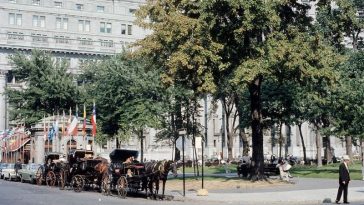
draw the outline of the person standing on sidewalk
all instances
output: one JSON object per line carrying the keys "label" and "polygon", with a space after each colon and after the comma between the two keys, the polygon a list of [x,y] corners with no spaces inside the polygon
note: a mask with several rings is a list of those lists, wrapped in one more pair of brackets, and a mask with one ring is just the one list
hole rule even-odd
{"label": "person standing on sidewalk", "polygon": [[344,192],[343,200],[345,204],[349,204],[347,197],[348,193],[348,187],[350,180],[350,176],[348,166],[350,159],[348,155],[344,155],[343,157],[343,161],[340,165],[339,170],[339,186],[337,195],[335,203],[336,202],[337,204],[341,203],[339,202],[341,198],[342,192]]}

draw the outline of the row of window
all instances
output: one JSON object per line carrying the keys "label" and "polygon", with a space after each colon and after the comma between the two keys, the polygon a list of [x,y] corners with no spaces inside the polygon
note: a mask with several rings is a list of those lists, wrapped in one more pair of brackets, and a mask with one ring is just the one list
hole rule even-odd
{"label": "row of window", "polygon": [[[90,38],[83,38],[79,37],[81,38],[77,38],[79,45],[86,46],[92,46],[96,42],[100,43],[100,46],[105,47],[114,47],[114,41],[112,40],[99,39],[98,41],[95,41]],[[31,36],[32,42],[44,43],[48,43],[48,39],[49,37],[45,34],[36,33],[32,33]],[[74,39],[71,39],[70,37],[62,35],[55,35],[54,37],[56,45],[57,44],[71,44]],[[7,33],[8,37],[8,40],[24,40],[24,33],[20,32],[9,32]],[[122,46],[126,46],[126,47],[130,44],[129,42],[121,41]]]}
{"label": "row of window", "polygon": [[[63,8],[64,6],[62,1],[58,0],[53,2],[53,6],[56,8]],[[83,11],[84,9],[84,4],[83,4],[78,3],[74,4],[74,9],[78,10],[79,11]],[[105,12],[105,6],[99,5],[96,6],[96,11],[101,13]],[[31,4],[36,6],[40,6],[41,4],[41,0],[31,0]],[[136,10],[137,9],[131,8],[129,10],[130,15],[131,14],[133,14]],[[7,0],[11,3],[17,3],[17,0]]]}
{"label": "row of window", "polygon": [[[33,15],[32,19],[32,23],[33,27],[36,27],[45,28],[46,24],[46,17],[44,16],[37,15]],[[22,14],[14,13],[9,13],[9,25],[23,26],[22,25]],[[56,17],[55,21],[55,25],[56,29],[61,30],[68,30],[68,18]],[[91,21],[89,20],[78,20],[78,31],[81,32],[90,32],[91,30]],[[112,33],[112,23],[108,22],[100,22],[99,32],[102,33]],[[132,35],[133,31],[132,25],[125,24],[121,24],[121,32],[119,32],[123,35]]]}

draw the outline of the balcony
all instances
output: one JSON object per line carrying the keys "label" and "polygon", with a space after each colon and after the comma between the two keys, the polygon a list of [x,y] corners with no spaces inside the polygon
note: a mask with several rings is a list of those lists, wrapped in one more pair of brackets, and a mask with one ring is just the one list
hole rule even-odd
{"label": "balcony", "polygon": [[0,32],[0,47],[5,48],[23,49],[28,50],[36,48],[49,50],[59,52],[89,54],[111,55],[122,51],[124,44],[121,43],[121,38],[109,37],[107,39],[103,39],[98,36],[96,40],[96,38],[89,37],[85,38],[74,35],[70,35],[56,34],[53,32],[42,31],[42,32],[31,31],[19,29],[15,30],[9,29],[5,33],[3,28],[3,32]]}

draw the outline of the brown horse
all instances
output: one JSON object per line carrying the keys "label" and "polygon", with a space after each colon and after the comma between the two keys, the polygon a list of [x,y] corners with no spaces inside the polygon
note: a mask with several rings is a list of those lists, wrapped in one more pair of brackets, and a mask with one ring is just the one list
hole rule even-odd
{"label": "brown horse", "polygon": [[95,170],[98,174],[98,187],[99,185],[101,192],[104,187],[105,190],[104,191],[108,193],[109,192],[109,188],[105,187],[106,185],[107,187],[106,183],[103,188],[103,186],[102,182],[103,184],[104,180],[106,181],[105,177],[108,177],[108,174],[109,164],[107,159],[100,157],[94,158],[102,161],[97,164],[96,164],[94,168]]}

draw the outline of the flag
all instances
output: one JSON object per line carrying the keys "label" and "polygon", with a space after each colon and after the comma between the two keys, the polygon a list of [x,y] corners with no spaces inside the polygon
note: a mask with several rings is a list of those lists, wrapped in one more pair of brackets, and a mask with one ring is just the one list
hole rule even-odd
{"label": "flag", "polygon": [[61,127],[62,133],[62,137],[65,136],[65,113],[63,109],[62,123],[62,129]]}
{"label": "flag", "polygon": [[55,121],[54,124],[53,128],[54,126],[54,136],[57,137],[58,137],[59,133],[59,115],[58,113]]}
{"label": "flag", "polygon": [[51,141],[53,140],[54,134],[55,132],[54,125],[53,123],[49,129],[48,134],[48,140]]}
{"label": "flag", "polygon": [[96,124],[97,126],[96,121],[96,112],[95,101],[93,104],[93,108],[91,120],[92,126],[92,136],[95,137],[96,133],[96,127],[97,129]]}
{"label": "flag", "polygon": [[83,129],[82,127],[83,136],[86,136],[86,108],[84,103],[83,119]]}
{"label": "flag", "polygon": [[77,124],[75,128],[73,130],[72,135],[74,136],[78,136],[78,122],[79,124],[78,115],[78,107],[76,104],[76,109],[75,118],[73,118],[77,120]]}
{"label": "flag", "polygon": [[44,141],[45,141],[47,136],[46,125],[46,121],[45,123],[46,119],[44,114],[43,121],[43,126],[44,136],[43,137]]}
{"label": "flag", "polygon": [[77,128],[78,122],[77,118],[75,116],[72,121],[69,125],[67,129],[67,133],[68,135],[72,135],[73,134],[75,129]]}
{"label": "flag", "polygon": [[72,121],[72,110],[70,107],[69,113],[69,117],[67,121],[67,125],[66,129],[67,135],[70,135],[69,132],[70,134],[69,127]]}

